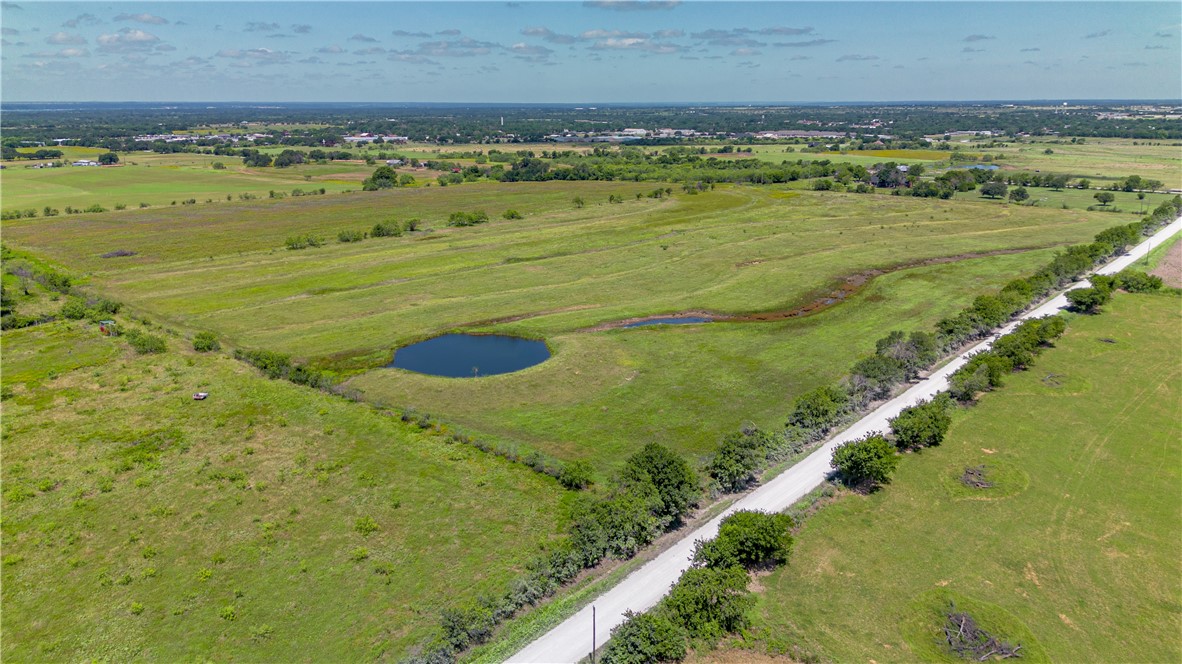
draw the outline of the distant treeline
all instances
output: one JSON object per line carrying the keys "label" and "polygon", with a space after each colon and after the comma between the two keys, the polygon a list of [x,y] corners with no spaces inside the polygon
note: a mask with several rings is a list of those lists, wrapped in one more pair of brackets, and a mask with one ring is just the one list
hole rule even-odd
{"label": "distant treeline", "polygon": [[1097,136],[1162,140],[1182,138],[1182,119],[1101,118],[1099,112],[1121,107],[1102,105],[1074,108],[1008,108],[998,104],[966,107],[934,105],[886,105],[751,107],[702,106],[601,108],[545,107],[417,108],[393,107],[349,108],[307,105],[264,108],[179,106],[172,108],[83,108],[37,112],[5,113],[0,131],[8,145],[21,146],[23,141],[49,142],[61,138],[77,139],[70,144],[120,150],[125,138],[139,134],[165,133],[203,128],[220,131],[232,126],[242,131],[258,131],[261,123],[317,125],[288,128],[273,140],[277,144],[324,147],[336,144],[343,135],[364,132],[408,136],[411,140],[450,144],[502,140],[534,142],[576,126],[609,132],[631,127],[687,129],[715,134],[745,134],[784,129],[817,129],[861,135],[887,134],[906,139],[960,130],[985,131],[1002,134]]}

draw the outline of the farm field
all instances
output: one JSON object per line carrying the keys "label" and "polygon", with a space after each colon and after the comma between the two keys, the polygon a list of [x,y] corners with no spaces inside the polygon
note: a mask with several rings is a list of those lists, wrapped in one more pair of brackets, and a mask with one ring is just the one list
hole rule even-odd
{"label": "farm field", "polygon": [[[790,564],[761,579],[755,631],[774,650],[826,661],[961,661],[941,654],[936,635],[951,600],[1004,640],[1022,642],[1022,661],[1177,661],[1182,655],[1177,638],[1182,619],[1177,602],[1182,565],[1178,559],[1175,533],[1182,514],[1178,430],[1182,422],[1182,356],[1177,333],[1182,320],[1177,292],[1151,295],[1118,295],[1100,316],[1074,317],[1065,336],[1028,371],[1011,376],[1002,390],[984,395],[977,406],[957,412],[944,444],[904,458],[891,484],[869,496],[845,494],[808,519],[798,536]],[[996,485],[976,490],[959,482],[964,469],[981,465]]]}
{"label": "farm field", "polygon": [[[95,325],[67,321],[4,332],[3,415],[4,463],[3,658],[7,661],[190,661],[225,652],[248,661],[397,660],[436,627],[440,610],[500,589],[559,532],[570,494],[551,478],[401,423],[366,406],[263,376],[223,354],[199,355],[174,337],[166,354],[138,356],[121,340],[100,336]],[[189,398],[197,389],[210,394],[204,402]]]}
{"label": "farm field", "polygon": [[[1173,141],[1136,141],[1137,145],[1130,139],[1102,138],[1089,138],[1083,143],[1052,143],[1040,140],[1029,144],[1013,144],[1006,148],[990,148],[985,151],[991,154],[1003,154],[1006,158],[996,163],[1017,170],[1040,170],[1093,179],[1094,186],[1101,186],[1115,179],[1135,174],[1145,179],[1161,180],[1167,189],[1182,189],[1182,148]],[[1046,149],[1052,150],[1053,154],[1045,154]]]}
{"label": "farm field", "polygon": [[[266,198],[271,189],[287,194],[297,187],[306,190],[324,188],[330,193],[360,189],[362,180],[373,172],[373,168],[362,163],[336,162],[323,165],[309,164],[284,168],[250,169],[243,167],[241,158],[195,154],[120,153],[120,165],[107,167],[70,167],[39,169],[26,168],[27,162],[6,162],[6,167],[0,174],[4,210],[35,208],[40,216],[43,206],[63,209],[67,206],[83,208],[98,204],[110,210],[118,203],[134,209],[144,202],[152,206],[167,206],[191,198],[201,205],[211,200],[222,204],[230,194],[235,200],[239,194],[249,193]],[[104,150],[69,158],[94,158]],[[225,170],[213,170],[213,162],[224,162]],[[85,148],[65,148],[76,152]]]}
{"label": "farm field", "polygon": [[[155,210],[7,223],[5,241],[89,275],[90,286],[184,332],[211,330],[231,346],[281,351],[342,373],[373,402],[431,412],[476,434],[523,444],[565,459],[586,458],[604,472],[646,442],[659,441],[692,456],[711,451],[719,436],[747,421],[775,428],[793,396],[843,375],[853,359],[891,329],[920,329],[967,304],[972,298],[1044,263],[1057,246],[1083,241],[1116,222],[1111,214],[897,197],[787,191],[783,188],[723,187],[695,196],[637,199],[652,183],[554,183],[480,184],[226,205],[172,212]],[[545,338],[555,354],[551,360],[517,373],[470,380],[446,379],[381,368],[404,343],[459,329]],[[829,296],[844,285],[847,295],[819,313],[772,322],[718,322],[698,326],[592,331],[604,324],[636,317],[696,310],[738,315],[793,311]],[[337,231],[362,230],[388,218],[420,217],[429,231],[346,244],[331,242]],[[472,228],[443,228],[448,212],[485,209],[494,221]],[[284,237],[305,232],[326,236],[328,246],[300,251],[283,250]],[[106,259],[100,255],[115,250],[136,251],[135,256]],[[501,221],[505,209],[518,209],[525,219]],[[570,202],[575,195],[588,201],[581,209]]]}

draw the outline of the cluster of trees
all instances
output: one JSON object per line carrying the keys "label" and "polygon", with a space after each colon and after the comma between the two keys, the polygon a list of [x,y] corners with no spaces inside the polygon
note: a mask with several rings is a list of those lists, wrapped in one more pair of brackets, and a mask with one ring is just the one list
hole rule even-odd
{"label": "cluster of trees", "polygon": [[1129,292],[1149,292],[1160,289],[1163,284],[1162,278],[1127,268],[1114,276],[1094,275],[1090,280],[1092,286],[1069,291],[1066,296],[1072,308],[1078,312],[1090,314],[1098,313],[1101,307],[1111,299],[1113,291],[1119,288]]}
{"label": "cluster of trees", "polygon": [[375,169],[374,173],[363,181],[363,190],[370,191],[399,187],[412,186],[415,182],[415,178],[408,174],[399,174],[390,166],[382,166]]}
{"label": "cluster of trees", "polygon": [[63,151],[56,149],[47,149],[43,148],[30,152],[19,152],[16,147],[11,145],[3,145],[0,149],[0,158],[7,160],[27,159],[30,160],[49,160],[61,158],[64,154]]}
{"label": "cluster of trees", "polygon": [[[527,564],[528,573],[512,582],[501,595],[483,597],[461,606],[447,609],[441,615],[440,628],[435,637],[410,658],[411,662],[453,662],[457,653],[488,638],[496,624],[513,614],[522,607],[532,605],[549,596],[585,568],[594,566],[606,558],[629,558],[666,530],[680,524],[698,502],[702,494],[700,478],[687,461],[672,451],[658,444],[649,444],[629,458],[614,484],[605,488],[600,497],[581,495],[572,510],[572,517],[567,536],[548,553]],[[589,480],[589,468],[573,467],[569,481],[584,487]]]}
{"label": "cluster of trees", "polygon": [[689,645],[694,642],[714,642],[725,635],[738,632],[749,624],[748,611],[755,604],[749,588],[751,570],[764,569],[786,563],[793,543],[791,531],[795,524],[790,516],[753,511],[737,511],[723,520],[716,538],[696,542],[691,568],[685,571],[663,599],[654,607],[642,613],[628,613],[625,622],[615,628],[602,656],[604,664],[649,664],[653,662],[679,662],[687,656]]}
{"label": "cluster of trees", "polygon": [[301,365],[293,363],[288,355],[266,350],[250,350],[236,349],[233,354],[234,358],[256,367],[271,379],[282,379],[298,384],[321,389],[329,387],[333,384],[332,378],[328,373]]}

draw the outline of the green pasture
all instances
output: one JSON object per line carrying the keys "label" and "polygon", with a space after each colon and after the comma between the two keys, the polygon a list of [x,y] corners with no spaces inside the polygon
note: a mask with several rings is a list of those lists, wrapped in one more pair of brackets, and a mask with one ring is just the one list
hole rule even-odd
{"label": "green pasture", "polygon": [[[1009,377],[1003,389],[983,396],[976,407],[958,412],[944,444],[904,458],[892,483],[871,496],[845,494],[805,522],[789,564],[762,579],[754,632],[773,652],[788,652],[798,659],[826,661],[961,661],[943,654],[938,637],[950,601],[1002,639],[1023,644],[1022,661],[1098,662],[1164,662],[1181,660],[1182,566],[1176,551],[1182,506],[1179,430],[1182,422],[1182,350],[1177,343],[1182,314],[1177,294],[1118,295],[1102,315],[1074,318],[1065,336],[1028,371]],[[966,467],[982,465],[999,484],[993,489],[969,489],[958,480]]]}
{"label": "green pasture", "polygon": [[[197,355],[174,337],[166,355],[136,357],[121,340],[100,336],[94,324],[61,322],[3,333],[3,579],[2,654],[5,661],[200,661],[229,658],[250,661],[399,660],[437,624],[440,610],[497,591],[560,530],[567,494],[553,479],[465,446],[444,443],[442,435],[417,431],[369,407],[284,382],[267,380],[225,354]],[[203,402],[189,396],[199,390],[211,395]]]}
{"label": "green pasture", "polygon": [[[987,153],[1004,155],[1004,159],[994,163],[1017,170],[1041,170],[1045,172],[1065,173],[1077,178],[1090,178],[1096,187],[1134,174],[1146,179],[1161,180],[1167,189],[1182,188],[1182,146],[1175,141],[1148,141],[1125,139],[1088,137],[1083,144],[1051,143],[1047,140],[1038,140],[1032,143],[1013,144],[1005,148],[988,148]],[[1044,154],[1049,148],[1054,154]]]}
{"label": "green pasture", "polygon": [[[1092,189],[1084,190],[1072,188],[1067,188],[1057,191],[1051,188],[1037,187],[1026,187],[1030,198],[1020,205],[1026,206],[1032,203],[1037,207],[1060,209],[1065,205],[1070,209],[1086,209],[1090,206],[1097,208],[1094,212],[1108,214],[1112,225],[1137,221],[1164,201],[1172,200],[1174,195],[1170,194],[1145,192],[1145,198],[1141,200],[1136,192],[1110,191],[1115,197],[1114,201],[1106,207],[1101,207],[1094,195],[1100,191]],[[957,192],[954,197],[958,200],[974,201],[1004,205],[1019,205],[1004,198],[992,199],[982,196],[979,189],[966,192]],[[1010,191],[1016,187],[1010,186]]]}
{"label": "green pasture", "polygon": [[[431,412],[483,436],[521,442],[563,458],[587,458],[605,469],[619,462],[627,452],[655,439],[688,454],[705,454],[724,433],[749,420],[768,427],[779,425],[793,396],[843,375],[851,361],[891,329],[922,329],[968,303],[972,298],[1046,262],[1055,246],[1084,241],[1113,222],[1111,215],[982,203],[737,187],[670,199],[634,198],[652,183],[487,183],[212,206],[185,211],[157,210],[6,223],[6,241],[87,274],[91,286],[166,324],[190,331],[211,330],[232,346],[277,350],[341,372],[372,401]],[[504,332],[546,339],[555,353],[553,359],[519,373],[469,380],[446,379],[381,368],[402,344],[456,329]],[[827,296],[848,277],[869,270],[885,271],[845,302],[813,315],[783,321],[591,332],[588,328],[633,317],[697,310],[736,314],[792,310]],[[347,244],[333,242],[339,230],[362,230],[388,218],[421,217],[430,231]],[[494,221],[472,228],[444,228],[448,212],[484,208]],[[320,234],[330,241],[325,247],[290,252],[282,248],[285,237],[298,233]],[[120,248],[138,254],[105,260],[100,254]],[[519,221],[499,219],[509,207],[526,215]],[[608,204],[613,193],[626,202]]]}
{"label": "green pasture", "polygon": [[[284,168],[247,169],[242,167],[240,158],[197,154],[162,155],[151,153],[120,153],[121,165],[108,167],[66,167],[47,169],[33,169],[20,162],[6,162],[7,168],[0,172],[0,183],[3,193],[0,205],[4,210],[35,209],[40,217],[43,207],[48,206],[62,210],[68,206],[82,209],[98,203],[109,210],[119,203],[135,209],[143,202],[152,206],[183,207],[182,202],[194,197],[197,207],[212,203],[225,203],[227,194],[235,200],[243,192],[265,197],[273,190],[290,194],[292,189],[325,189],[332,194],[360,188],[362,180],[372,172],[374,167],[353,163],[310,164]],[[212,163],[221,161],[226,166],[226,170],[213,170]]]}

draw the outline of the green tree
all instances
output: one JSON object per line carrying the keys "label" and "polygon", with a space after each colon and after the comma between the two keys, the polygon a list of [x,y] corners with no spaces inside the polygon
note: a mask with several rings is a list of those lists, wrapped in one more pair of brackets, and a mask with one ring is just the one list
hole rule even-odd
{"label": "green tree", "polygon": [[982,195],[994,199],[1005,197],[1008,189],[1004,183],[1000,182],[987,182],[981,186],[980,191]]}
{"label": "green tree", "polygon": [[590,464],[584,460],[577,460],[564,464],[557,479],[565,488],[573,490],[581,489],[590,485],[593,480],[593,470]]}
{"label": "green tree", "polygon": [[666,612],[672,621],[686,630],[692,638],[716,639],[728,633],[735,632],[748,625],[747,612],[755,602],[747,587],[750,581],[747,572],[741,567],[716,568],[699,567],[686,570],[660,605],[661,612]]}
{"label": "green tree", "polygon": [[718,535],[710,540],[696,541],[693,561],[695,565],[717,568],[739,566],[749,569],[781,564],[787,562],[793,543],[791,531],[795,521],[787,514],[773,514],[757,511],[744,510],[735,512],[721,522]]}
{"label": "green tree", "polygon": [[1029,199],[1029,193],[1025,187],[1019,186],[1010,191],[1008,197],[1010,201],[1020,203]]}
{"label": "green tree", "polygon": [[699,499],[701,491],[697,475],[686,460],[671,450],[657,443],[649,443],[626,461],[622,477],[624,485],[644,493],[646,487],[651,487],[654,492],[653,514],[662,520],[679,521]]}
{"label": "green tree", "polygon": [[1107,289],[1096,287],[1090,287],[1071,290],[1066,293],[1066,297],[1074,310],[1084,313],[1097,313],[1102,305],[1107,303],[1111,298],[1111,291]]}
{"label": "green tree", "polygon": [[1115,196],[1112,192],[1102,191],[1094,194],[1094,198],[1099,202],[1101,206],[1107,206],[1115,200]]}
{"label": "green tree", "polygon": [[98,156],[97,160],[99,164],[108,165],[118,164],[119,158],[117,154],[113,152],[107,152]]}
{"label": "green tree", "polygon": [[818,438],[830,429],[848,407],[849,397],[845,391],[835,386],[822,386],[802,395],[795,400],[793,410],[788,419],[788,426],[797,427],[811,434],[814,438]]}
{"label": "green tree", "polygon": [[889,483],[891,475],[899,463],[899,458],[894,447],[881,434],[870,434],[864,438],[842,444],[835,449],[831,461],[831,466],[839,472],[848,485],[873,489],[879,485]]}
{"label": "green tree", "polygon": [[625,613],[625,621],[612,630],[610,640],[604,650],[600,661],[604,664],[651,664],[661,662],[678,662],[684,659],[687,653],[687,635],[685,629],[673,622],[667,613],[660,611],[652,611],[637,614],[629,611]]}
{"label": "green tree", "polygon": [[902,410],[899,415],[889,421],[896,446],[900,449],[916,449],[940,444],[951,424],[951,417],[948,412],[950,401],[947,395],[942,394],[932,401],[922,402]]}
{"label": "green tree", "polygon": [[363,190],[370,191],[392,188],[398,186],[398,175],[391,166],[380,166],[375,170],[371,176],[363,181]]}

